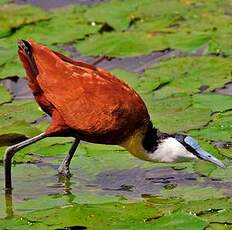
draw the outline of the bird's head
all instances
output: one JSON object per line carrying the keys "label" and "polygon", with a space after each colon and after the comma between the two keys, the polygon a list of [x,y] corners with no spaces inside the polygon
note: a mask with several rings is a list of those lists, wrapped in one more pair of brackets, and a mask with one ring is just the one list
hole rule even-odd
{"label": "bird's head", "polygon": [[215,164],[220,167],[224,168],[225,167],[223,163],[215,157],[206,151],[202,149],[198,142],[193,138],[190,136],[182,134],[176,134],[172,135],[168,135],[163,139],[161,139],[156,148],[152,153],[152,154],[154,158],[158,158],[158,160],[163,161],[169,162],[178,161],[184,159],[196,159],[198,158],[202,160],[208,161]]}
{"label": "bird's head", "polygon": [[122,144],[127,150],[135,156],[141,159],[150,161],[169,162],[173,162],[182,161],[188,159],[196,159],[198,158],[202,160],[208,161],[215,164],[220,167],[224,168],[225,167],[223,163],[215,157],[201,148],[201,147],[195,139],[187,135],[181,134],[169,134],[163,133],[154,128],[150,128],[145,131],[141,129],[133,134],[129,139]]}

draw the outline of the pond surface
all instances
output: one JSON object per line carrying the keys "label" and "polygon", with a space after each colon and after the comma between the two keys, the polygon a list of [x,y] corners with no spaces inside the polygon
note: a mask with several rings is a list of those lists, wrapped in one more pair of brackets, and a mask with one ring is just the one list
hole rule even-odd
{"label": "pond surface", "polygon": [[[115,0],[111,1],[27,1],[15,0],[16,4],[7,5],[8,0],[0,0],[0,19],[2,24],[0,32],[0,154],[3,160],[4,150],[10,145],[43,132],[51,119],[44,114],[35,102],[24,78],[24,72],[17,58],[17,50],[16,39],[30,38],[51,48],[77,59],[81,59],[91,63],[99,56],[105,54],[112,57],[111,61],[104,60],[98,65],[111,71],[121,79],[125,81],[139,93],[146,103],[154,125],[164,132],[173,133],[184,132],[198,139],[203,148],[219,158],[226,165],[226,169],[221,169],[209,163],[198,160],[194,161],[174,163],[153,163],[137,160],[121,147],[81,143],[71,164],[72,178],[58,177],[57,170],[73,140],[69,138],[48,138],[20,151],[15,155],[12,172],[14,190],[11,196],[5,196],[4,189],[0,190],[0,229],[116,229],[184,229],[203,230],[232,229],[232,161],[232,88],[231,61],[232,47],[230,41],[232,28],[231,19],[231,1],[227,0],[198,1],[194,0],[186,1],[182,0],[162,1],[158,0],[124,1]],[[0,169],[0,187],[4,188],[3,167],[1,160]],[[74,3],[79,5],[63,7]]]}

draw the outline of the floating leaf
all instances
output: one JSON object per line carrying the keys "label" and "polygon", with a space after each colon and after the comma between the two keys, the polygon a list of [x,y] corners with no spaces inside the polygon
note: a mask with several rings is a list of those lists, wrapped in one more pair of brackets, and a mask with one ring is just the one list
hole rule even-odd
{"label": "floating leaf", "polygon": [[16,29],[23,25],[28,24],[29,24],[42,20],[48,19],[47,13],[41,9],[39,8],[27,5],[22,5],[20,6],[12,4],[8,4],[10,5],[6,5],[0,6],[0,37],[9,36],[12,32],[13,29]]}
{"label": "floating leaf", "polygon": [[12,97],[10,93],[6,90],[4,86],[0,84],[0,104],[11,101]]}
{"label": "floating leaf", "polygon": [[[83,13],[86,8],[79,6],[74,7],[69,7],[61,10],[51,11],[50,16],[50,21],[45,21],[39,22],[32,25],[25,26],[19,30],[12,36],[11,35],[11,40],[14,40],[22,38],[27,39],[31,39],[36,41],[45,45],[50,45],[60,43],[66,43],[71,42],[77,39],[83,39],[87,35],[95,33],[99,30],[100,26],[95,25],[95,26],[88,24],[83,17]],[[62,27],[62,33],[60,32]]]}
{"label": "floating leaf", "polygon": [[185,229],[187,225],[188,227],[188,229],[191,230],[198,230],[202,229],[203,230],[208,224],[208,222],[195,216],[182,212],[176,212],[176,213],[165,216],[162,217],[157,220],[153,221],[154,222],[153,229],[159,230],[168,229],[166,230],[179,229],[177,230]]}
{"label": "floating leaf", "polygon": [[230,166],[227,167],[223,170],[217,169],[212,172],[211,177],[216,179],[226,181],[230,181],[232,180],[231,175],[232,171],[232,167]]}
{"label": "floating leaf", "polygon": [[117,30],[123,30],[127,29],[130,23],[134,18],[132,11],[136,9],[138,6],[143,4],[148,1],[147,0],[135,1],[131,0],[127,1],[120,1],[112,0],[112,1],[99,4],[96,5],[89,8],[85,14],[86,19],[90,22],[105,23],[106,23],[112,27]]}
{"label": "floating leaf", "polygon": [[157,79],[158,78],[160,82],[171,82],[165,85],[155,92],[155,97],[160,98],[167,97],[173,94],[180,93],[186,93],[190,94],[199,92],[201,86],[206,86],[208,91],[212,90],[223,85],[231,80],[231,64],[229,60],[223,58],[213,57],[187,57],[183,58],[174,58],[169,60],[163,61],[155,65],[151,68],[145,71],[144,77],[147,78]]}
{"label": "floating leaf", "polygon": [[196,201],[220,198],[226,197],[225,196],[221,190],[220,191],[210,187],[206,187],[190,186],[179,186],[171,190],[164,190],[162,191],[162,195],[165,197],[170,197],[168,198],[174,197],[181,198],[187,201]]}
{"label": "floating leaf", "polygon": [[44,114],[36,103],[36,102],[29,100],[25,100],[27,101],[16,101],[12,103],[8,104],[5,104],[1,106],[0,115],[0,127],[3,127],[7,125],[11,124],[16,121],[20,121],[23,120],[29,123],[33,122],[35,120],[39,117],[40,117]]}
{"label": "floating leaf", "polygon": [[149,20],[153,19],[155,21],[156,18],[159,18],[163,16],[170,17],[175,17],[179,16],[184,15],[187,13],[188,9],[186,6],[179,1],[175,0],[163,0],[165,1],[159,0],[155,0],[157,1],[148,1],[143,4],[142,3],[134,13],[133,11],[133,15],[144,20]]}
{"label": "floating leaf", "polygon": [[184,94],[174,95],[166,98],[160,99],[155,99],[155,97],[151,98],[154,100],[146,100],[145,96],[145,100],[147,104],[153,121],[154,121],[154,125],[164,132],[173,133],[180,131],[185,131],[193,129],[202,127],[210,121],[211,117],[210,118],[211,111],[206,108],[197,108],[191,107],[191,97]]}
{"label": "floating leaf", "polygon": [[210,222],[222,223],[225,224],[223,223],[231,224],[232,222],[232,210],[230,209],[226,210],[221,210],[221,211],[217,213],[209,214],[202,215],[202,219],[203,218],[209,221]]}
{"label": "floating leaf", "polygon": [[195,215],[197,214],[200,217],[205,214],[208,213],[213,213],[219,211],[219,212],[224,209],[228,209],[230,208],[232,203],[231,199],[224,197],[225,198],[221,198],[215,199],[217,198],[212,199],[200,200],[189,201],[183,204],[181,210],[185,211],[189,213],[190,212]]}
{"label": "floating leaf", "polygon": [[0,80],[1,78],[3,79],[7,77],[16,76],[22,77],[25,76],[25,73],[23,68],[17,57],[15,57],[15,59],[6,63],[0,67]]}
{"label": "floating leaf", "polygon": [[84,41],[78,42],[76,46],[77,50],[86,55],[95,56],[101,55],[103,54],[115,57],[129,56],[133,56],[145,54],[148,54],[154,50],[162,50],[166,48],[166,46],[161,36],[154,36],[141,32],[111,32],[109,33],[104,33],[101,35],[94,35]]}
{"label": "floating leaf", "polygon": [[138,74],[134,73],[121,69],[113,69],[111,72],[117,77],[122,80],[126,82],[128,85],[134,89],[136,89],[138,86],[139,82],[139,78]]}
{"label": "floating leaf", "polygon": [[223,141],[231,141],[232,139],[232,112],[225,112],[227,113],[215,114],[213,117],[212,123],[211,121],[208,126],[204,128],[203,129],[190,131],[190,133],[191,135],[200,137],[204,138],[208,140]]}
{"label": "floating leaf", "polygon": [[199,94],[193,95],[193,101],[194,107],[203,108],[210,108],[212,112],[222,112],[226,110],[232,109],[232,96],[227,96],[219,94],[209,93],[205,93],[207,94]]}
{"label": "floating leaf", "polygon": [[[37,223],[41,222],[46,223],[47,227],[50,226],[49,229],[63,228],[69,226],[85,226],[89,229],[98,230],[100,225],[102,230],[115,229],[137,229],[138,224],[140,229],[146,229],[146,227],[152,228],[153,224],[152,222],[146,223],[143,221],[147,218],[160,216],[159,211],[151,207],[147,206],[142,203],[121,204],[114,202],[110,203],[93,205],[73,205],[54,209],[46,210],[30,213],[24,217],[34,222],[33,226],[36,227]],[[4,226],[4,222],[2,220],[0,223]]]}

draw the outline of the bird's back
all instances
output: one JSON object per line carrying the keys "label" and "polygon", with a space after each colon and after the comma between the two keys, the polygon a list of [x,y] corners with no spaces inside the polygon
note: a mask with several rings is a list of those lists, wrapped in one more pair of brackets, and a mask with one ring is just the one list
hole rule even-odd
{"label": "bird's back", "polygon": [[38,70],[38,74],[36,78],[45,98],[50,102],[59,113],[64,120],[66,125],[79,134],[82,139],[93,142],[104,143],[110,143],[114,144],[126,137],[136,129],[148,123],[150,119],[145,105],[139,95],[125,83],[118,79],[108,72],[102,69],[89,64],[73,60],[54,52],[43,46],[30,41],[33,51],[33,56]]}

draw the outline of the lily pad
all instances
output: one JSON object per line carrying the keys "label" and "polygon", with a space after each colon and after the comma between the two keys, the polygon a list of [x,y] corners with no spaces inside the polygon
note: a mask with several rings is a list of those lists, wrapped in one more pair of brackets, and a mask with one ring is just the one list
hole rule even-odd
{"label": "lily pad", "polygon": [[229,60],[223,58],[213,57],[187,57],[183,58],[174,58],[169,60],[163,61],[155,65],[151,68],[145,71],[144,77],[148,78],[157,79],[161,82],[166,82],[168,83],[159,88],[154,94],[156,98],[160,98],[167,97],[173,94],[180,93],[186,93],[190,94],[199,92],[201,86],[207,86],[207,91],[209,91],[222,86],[227,82],[231,81],[231,64]]}
{"label": "lily pad", "polygon": [[1,106],[0,117],[0,127],[4,127],[4,126],[12,124],[13,122],[20,121],[25,121],[28,123],[30,123],[34,121],[39,117],[40,117],[44,114],[36,103],[35,101],[28,100],[26,101],[16,101],[12,103],[8,104],[5,104]]}
{"label": "lily pad", "polygon": [[4,64],[0,67],[0,79],[5,79],[3,78],[15,76],[21,77],[25,76],[25,72],[22,66],[17,57],[15,57],[15,59],[8,62]]}
{"label": "lily pad", "polygon": [[10,95],[9,91],[6,90],[4,86],[0,84],[0,104],[7,103],[5,102],[10,102],[12,98],[11,93]]}
{"label": "lily pad", "polygon": [[110,26],[116,30],[126,30],[128,27],[130,23],[134,18],[133,13],[132,13],[138,6],[142,5],[146,2],[148,2],[147,0],[135,1],[131,0],[127,1],[122,1],[112,0],[112,1],[99,4],[96,5],[89,8],[85,14],[86,19],[90,22],[105,23],[106,23]]}
{"label": "lily pad", "polygon": [[221,198],[225,197],[225,196],[221,190],[220,191],[213,188],[209,187],[187,186],[180,186],[170,190],[164,190],[162,191],[162,195],[169,198],[174,197],[181,198],[187,201],[195,201],[212,199]]}
{"label": "lily pad", "polygon": [[38,128],[34,127],[33,127],[31,123],[44,114],[40,109],[38,105],[33,101],[19,101],[8,104],[5,104],[1,106],[0,117],[0,124],[1,132],[0,130],[1,141],[0,145],[6,145],[11,143],[11,141],[15,142],[14,141],[21,137],[31,137],[41,132]]}
{"label": "lily pad", "polygon": [[232,121],[232,112],[228,112],[216,114],[214,115],[212,120],[207,127],[203,128],[204,129],[190,131],[190,134],[194,136],[196,136],[207,139],[207,140],[224,141],[229,141],[229,143],[232,139],[232,125],[231,127]]}
{"label": "lily pad", "polygon": [[208,222],[195,216],[191,215],[187,213],[181,212],[176,212],[176,213],[165,216],[162,217],[155,221],[154,222],[153,228],[157,230],[167,229],[168,230],[176,229],[181,230],[186,228],[187,225],[189,230],[197,230],[204,229],[208,224]]}
{"label": "lily pad", "polygon": [[184,203],[181,209],[182,210],[189,213],[189,212],[200,217],[203,215],[208,213],[209,214],[219,212],[222,210],[226,209],[230,209],[231,207],[232,202],[230,198],[225,197],[223,198],[215,199],[199,200],[189,201]]}
{"label": "lily pad", "polygon": [[54,209],[39,211],[40,212],[29,213],[25,218],[34,222],[34,227],[36,227],[36,224],[40,222],[46,223],[48,229],[60,228],[64,228],[70,226],[85,226],[90,229],[97,230],[100,225],[102,230],[107,229],[137,229],[138,224],[142,229],[145,229],[141,227],[152,227],[154,223],[146,223],[143,221],[147,218],[160,216],[159,211],[158,211],[151,207],[147,206],[142,203],[123,204],[114,202],[115,203],[110,203],[94,205],[73,205]]}
{"label": "lily pad", "polygon": [[222,112],[227,110],[232,109],[232,96],[227,96],[219,94],[209,93],[205,93],[207,94],[197,94],[192,96],[194,107],[203,108],[210,108],[212,112]]}
{"label": "lily pad", "polygon": [[174,95],[166,98],[160,99],[156,99],[153,96],[153,101],[150,100],[146,101],[148,105],[149,111],[154,122],[155,127],[157,127],[164,132],[173,133],[180,131],[187,131],[192,129],[199,128],[207,124],[211,119],[211,115],[210,117],[211,111],[206,108],[195,108],[191,106],[191,97],[183,94],[179,95]]}
{"label": "lily pad", "polygon": [[41,20],[47,20],[48,18],[47,13],[41,9],[33,6],[25,5],[20,6],[12,4],[10,4],[6,5],[0,6],[0,29],[0,37],[2,37],[9,36],[13,31],[13,30],[18,28],[23,25],[28,24],[34,23]]}
{"label": "lily pad", "polygon": [[[71,42],[77,39],[83,39],[87,35],[96,33],[101,27],[97,25],[92,25],[87,23],[83,16],[83,12],[85,11],[85,8],[80,6],[76,6],[74,7],[66,7],[66,8],[50,12],[50,20],[46,21],[39,22],[32,25],[25,26],[16,32],[11,38],[11,40],[15,40],[23,37],[25,39],[31,39],[36,41],[45,45],[50,45],[60,43],[66,43]],[[62,28],[62,33],[60,33],[60,28]]]}
{"label": "lily pad", "polygon": [[144,54],[148,54],[154,50],[162,50],[166,48],[166,46],[161,36],[156,36],[158,37],[142,32],[134,32],[116,32],[104,33],[101,35],[94,35],[87,39],[83,41],[78,42],[76,46],[77,50],[81,52],[82,54],[92,56],[96,56],[104,54],[115,57],[131,56],[135,56]]}
{"label": "lily pad", "polygon": [[131,87],[134,89],[138,89],[137,88],[139,84],[139,75],[135,73],[130,72],[122,69],[113,69],[111,72],[117,77],[125,82]]}

